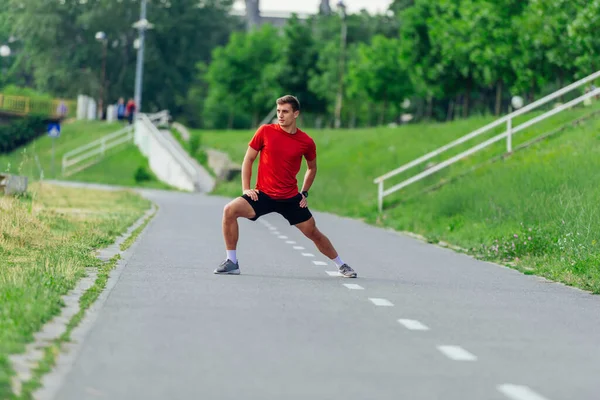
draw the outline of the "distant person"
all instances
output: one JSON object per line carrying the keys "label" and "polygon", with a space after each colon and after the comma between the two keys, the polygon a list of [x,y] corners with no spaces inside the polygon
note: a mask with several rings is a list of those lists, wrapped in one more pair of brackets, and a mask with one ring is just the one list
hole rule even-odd
{"label": "distant person", "polygon": [[136,109],[136,105],[134,99],[130,98],[126,106],[126,115],[128,119],[130,125],[132,124]]}
{"label": "distant person", "polygon": [[[222,226],[226,248],[227,258],[213,273],[218,274],[241,274],[236,252],[239,231],[237,219],[241,217],[254,221],[264,215],[275,212],[283,216],[289,224],[295,226],[307,237],[312,240],[320,252],[332,260],[336,264],[341,275],[348,278],[356,278],[356,272],[342,260],[327,237],[319,231],[307,203],[308,192],[315,178],[317,169],[316,146],[312,138],[296,127],[296,121],[300,112],[300,102],[293,96],[287,95],[276,100],[278,124],[262,125],[251,140],[244,159],[242,169],[242,187],[243,195],[229,202],[224,208]],[[297,175],[300,169],[303,156],[307,161],[308,167],[300,194],[298,190]],[[250,189],[252,166],[259,152],[261,156],[259,162],[256,189]]]}
{"label": "distant person", "polygon": [[122,121],[125,119],[126,113],[126,108],[125,103],[123,97],[119,98],[117,105],[117,117],[118,121]]}
{"label": "distant person", "polygon": [[68,109],[64,101],[60,101],[59,105],[57,108],[56,112],[59,118],[61,119],[66,117],[68,113]]}

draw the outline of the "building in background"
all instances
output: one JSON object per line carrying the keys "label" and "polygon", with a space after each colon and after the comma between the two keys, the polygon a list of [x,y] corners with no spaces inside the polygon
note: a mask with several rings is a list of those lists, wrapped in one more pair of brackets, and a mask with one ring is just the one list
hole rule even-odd
{"label": "building in background", "polygon": [[[233,14],[246,18],[247,28],[250,29],[266,24],[270,24],[277,27],[282,27],[291,16],[293,12],[283,11],[261,10],[260,5],[260,0],[245,0],[245,7],[235,7],[232,12]],[[321,0],[317,10],[316,8],[313,14],[322,13],[327,14],[331,13],[330,0]],[[312,13],[300,12],[294,12],[301,19],[307,19]]]}

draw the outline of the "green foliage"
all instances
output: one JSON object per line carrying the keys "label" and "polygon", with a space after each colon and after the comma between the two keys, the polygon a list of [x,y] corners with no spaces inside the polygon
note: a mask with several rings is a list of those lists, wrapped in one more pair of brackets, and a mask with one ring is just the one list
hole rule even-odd
{"label": "green foliage", "polygon": [[145,165],[140,165],[136,170],[135,172],[134,179],[136,183],[139,183],[152,180],[153,179],[153,175],[149,172]]}
{"label": "green foliage", "polygon": [[201,144],[201,137],[198,133],[198,135],[193,135],[190,137],[189,144],[189,151],[192,156],[196,154],[200,148]]}
{"label": "green foliage", "polygon": [[412,89],[405,68],[400,64],[399,43],[398,39],[388,38],[377,34],[369,44],[359,43],[356,56],[350,62],[348,75],[349,85],[348,91],[355,96],[360,96],[360,92],[364,91],[370,102],[382,105],[381,116],[378,123],[381,125],[389,104],[397,105],[412,94]]}
{"label": "green foliage", "polygon": [[303,112],[318,112],[323,109],[324,104],[309,88],[309,83],[310,77],[316,73],[316,65],[318,58],[318,53],[316,44],[312,32],[313,26],[308,22],[303,22],[294,16],[287,23],[283,31],[283,36],[280,44],[281,56],[277,63],[277,83],[280,88],[282,93],[290,93],[296,96],[300,101]]}
{"label": "green foliage", "polygon": [[6,85],[1,91],[3,95],[22,96],[27,97],[31,99],[38,100],[53,100],[53,97],[47,93],[42,92],[38,90],[32,89],[34,88],[21,87],[14,85]]}
{"label": "green foliage", "polygon": [[[11,80],[19,70],[20,81],[55,96],[72,98],[81,93],[98,98],[104,83],[104,104],[115,104],[119,97],[133,97],[137,52],[133,45],[138,33],[132,26],[140,17],[140,5],[138,0],[93,0],[85,1],[7,0],[0,11],[0,39],[4,39],[2,33],[2,16],[11,23],[6,29],[20,39],[13,45],[19,49],[9,61],[13,64]],[[200,4],[195,0],[179,0],[168,2],[148,2],[148,18],[154,27],[146,33],[144,88],[142,107],[146,110],[169,108],[172,113],[179,114],[186,111],[185,94],[195,71],[195,66],[199,61],[208,62],[213,48],[226,42],[230,32],[241,27],[238,18],[229,15],[232,0],[206,0]],[[102,82],[103,44],[94,38],[97,31],[103,31],[107,34],[106,49],[106,81]]]}
{"label": "green foliage", "polygon": [[[219,111],[225,109],[229,112],[228,126],[232,127],[235,114],[248,114],[252,119],[252,125],[256,126],[260,117],[274,107],[276,98],[280,91],[276,81],[277,61],[280,55],[279,43],[280,37],[276,29],[269,25],[263,25],[260,29],[254,30],[249,33],[233,33],[230,41],[225,47],[217,48],[213,55],[213,60],[208,69],[206,76],[210,89],[206,104],[207,114],[218,115]],[[213,122],[213,126],[220,126],[217,122]]]}
{"label": "green foliage", "polygon": [[0,125],[0,154],[8,153],[20,147],[25,145],[46,132],[46,125],[44,119],[38,116],[29,116],[25,118],[15,120],[7,125]]}
{"label": "green foliage", "polygon": [[[600,49],[600,38],[596,30],[600,0],[498,0],[393,0],[386,15],[370,15],[363,11],[342,17],[338,13],[313,15],[304,21],[292,16],[281,29],[268,24],[245,32],[243,20],[230,14],[233,0],[148,2],[148,18],[154,26],[146,35],[144,89],[142,109],[151,111],[168,108],[174,116],[193,127],[216,128],[254,128],[271,110],[277,97],[289,93],[297,96],[303,106],[302,122],[315,126],[330,125],[334,114],[338,93],[342,95],[342,126],[368,126],[397,121],[404,110],[397,104],[410,95],[413,105],[408,111],[416,120],[449,120],[476,114],[499,114],[507,110],[511,95],[522,95],[529,102],[600,68],[596,55]],[[12,34],[19,39],[10,44],[15,54],[1,61],[0,69],[5,70],[0,83],[34,88],[56,97],[72,97],[82,92],[97,97],[104,86],[105,104],[132,96],[137,53],[132,45],[138,34],[131,26],[139,17],[139,0],[68,0],[59,2],[7,0],[7,6],[0,10],[0,41],[7,41]],[[94,38],[96,31],[106,31],[106,80],[102,82],[103,45]],[[342,46],[342,26],[347,27],[346,46]]]}

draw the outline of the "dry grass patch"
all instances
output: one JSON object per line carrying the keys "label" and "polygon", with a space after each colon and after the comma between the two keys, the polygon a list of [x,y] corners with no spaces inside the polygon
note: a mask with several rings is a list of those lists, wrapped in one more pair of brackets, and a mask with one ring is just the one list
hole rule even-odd
{"label": "dry grass patch", "polygon": [[24,351],[25,345],[33,339],[33,334],[61,310],[62,304],[61,297],[68,292],[85,273],[85,267],[97,267],[101,264],[94,254],[95,250],[109,245],[142,215],[150,206],[150,202],[129,191],[113,192],[74,188],[66,188],[47,184],[33,183],[26,196],[16,197],[0,196],[0,398],[8,398],[10,391],[10,377],[12,373],[8,360],[8,355]]}

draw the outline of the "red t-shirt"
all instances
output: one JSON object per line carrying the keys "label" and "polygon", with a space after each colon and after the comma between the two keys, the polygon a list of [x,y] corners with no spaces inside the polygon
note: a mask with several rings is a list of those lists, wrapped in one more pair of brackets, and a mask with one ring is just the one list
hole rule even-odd
{"label": "red t-shirt", "polygon": [[260,152],[256,189],[275,199],[288,199],[298,195],[298,183],[296,177],[300,169],[303,155],[309,162],[316,158],[316,146],[312,138],[302,131],[298,129],[295,134],[286,133],[278,124],[261,125],[249,143],[250,147]]}

